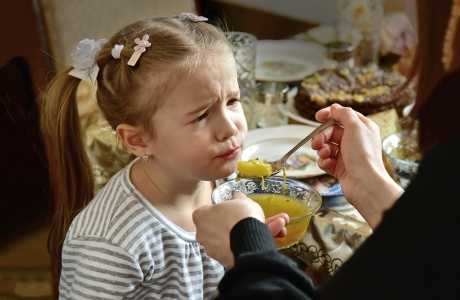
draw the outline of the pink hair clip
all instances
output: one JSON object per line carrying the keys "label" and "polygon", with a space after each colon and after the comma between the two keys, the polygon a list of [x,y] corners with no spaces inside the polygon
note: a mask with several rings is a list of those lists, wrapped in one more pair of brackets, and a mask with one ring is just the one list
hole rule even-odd
{"label": "pink hair clip", "polygon": [[140,57],[146,50],[146,48],[150,47],[152,45],[149,41],[149,35],[145,34],[142,38],[142,39],[137,38],[133,41],[137,44],[134,48],[134,52],[130,58],[127,64],[130,66],[135,66]]}
{"label": "pink hair clip", "polygon": [[204,22],[208,21],[208,18],[201,16],[199,16],[193,13],[188,12],[184,12],[180,14],[176,17],[183,21],[186,20],[188,20],[194,22]]}

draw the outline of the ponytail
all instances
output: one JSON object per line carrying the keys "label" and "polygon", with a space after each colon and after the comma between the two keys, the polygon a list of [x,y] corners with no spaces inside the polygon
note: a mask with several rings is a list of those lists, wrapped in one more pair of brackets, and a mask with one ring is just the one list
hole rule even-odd
{"label": "ponytail", "polygon": [[[178,66],[184,69],[179,71],[191,72],[199,63],[206,49],[212,49],[217,45],[228,45],[225,35],[219,30],[210,24],[177,18],[152,18],[130,24],[117,33],[107,42],[83,40],[76,55],[77,61],[76,71],[87,71],[88,63],[95,64],[100,68],[97,78],[98,89],[97,93],[98,103],[102,113],[113,129],[120,124],[140,125],[151,131],[152,118],[164,98],[164,93],[172,86],[176,71],[172,66]],[[53,202],[54,207],[52,224],[48,241],[48,246],[51,257],[54,293],[57,293],[61,267],[61,252],[66,233],[74,217],[94,197],[94,181],[90,164],[82,141],[76,98],[76,91],[81,80],[68,75],[69,68],[52,79],[42,100],[41,122],[42,132],[48,158]],[[137,45],[135,41],[146,34],[155,42],[155,46],[144,52],[135,68],[127,65]],[[119,58],[112,57],[112,49],[117,43],[124,46]],[[83,75],[74,71],[75,76]]]}
{"label": "ponytail", "polygon": [[89,160],[83,145],[76,99],[76,93],[80,80],[67,74],[69,70],[66,70],[55,77],[50,83],[42,99],[41,116],[41,126],[48,160],[53,204],[53,216],[48,241],[48,250],[50,254],[53,280],[53,290],[57,297],[61,265],[61,252],[66,233],[73,218],[94,197],[94,180]]}

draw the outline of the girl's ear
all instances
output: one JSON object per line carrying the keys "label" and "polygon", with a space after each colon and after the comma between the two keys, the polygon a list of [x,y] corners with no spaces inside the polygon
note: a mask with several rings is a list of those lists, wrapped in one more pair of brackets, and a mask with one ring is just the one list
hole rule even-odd
{"label": "girl's ear", "polygon": [[138,126],[134,126],[126,124],[119,124],[116,128],[116,132],[124,146],[127,151],[132,154],[139,157],[149,154],[147,151],[147,136],[144,131],[142,127]]}

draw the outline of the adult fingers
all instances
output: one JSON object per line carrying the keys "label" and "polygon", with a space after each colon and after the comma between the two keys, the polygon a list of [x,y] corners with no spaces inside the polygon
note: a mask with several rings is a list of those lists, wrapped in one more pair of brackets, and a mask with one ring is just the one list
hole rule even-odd
{"label": "adult fingers", "polygon": [[268,227],[271,232],[273,237],[275,237],[282,233],[283,229],[286,225],[286,222],[284,218],[279,217],[267,224]]}
{"label": "adult fingers", "polygon": [[318,156],[323,160],[330,158],[332,159],[336,159],[340,153],[340,148],[338,144],[328,143],[329,144],[325,144],[318,152]]}
{"label": "adult fingers", "polygon": [[202,219],[201,215],[202,216],[207,213],[212,206],[210,205],[206,205],[194,210],[192,214],[192,219],[195,224],[197,224],[200,219]]}
{"label": "adult fingers", "polygon": [[283,229],[278,233],[279,234],[274,237],[278,238],[285,237],[287,235],[287,231],[288,231],[286,227],[281,228]]}
{"label": "adult fingers", "polygon": [[332,104],[331,107],[330,111],[332,118],[336,120],[339,123],[345,128],[349,127],[353,127],[360,123],[361,120],[359,118],[357,114],[354,110],[349,107],[344,107],[339,104]]}
{"label": "adult fingers", "polygon": [[325,143],[325,141],[326,137],[322,134],[318,134],[314,136],[311,141],[311,145],[312,149],[317,150],[321,149]]}
{"label": "adult fingers", "polygon": [[333,127],[330,127],[315,135],[312,139],[311,144],[313,149],[317,149],[321,148],[322,144],[329,140],[330,139],[334,129]]}
{"label": "adult fingers", "polygon": [[244,199],[248,198],[245,194],[239,191],[235,191],[234,193],[233,191],[232,199]]}
{"label": "adult fingers", "polygon": [[331,141],[328,143],[330,154],[330,158],[336,159],[340,153],[340,145]]}
{"label": "adult fingers", "polygon": [[348,125],[356,123],[357,120],[359,120],[358,113],[349,107],[345,107],[337,103],[335,103],[330,106],[320,110],[316,112],[315,117],[318,121],[322,122],[326,122],[328,120],[332,118],[334,119],[344,126],[348,123]]}
{"label": "adult fingers", "polygon": [[320,150],[325,145],[329,143],[331,143],[335,145],[340,145],[343,134],[343,128],[336,126],[332,127],[334,128],[330,128],[319,134],[314,137],[311,142],[312,149],[316,150]]}
{"label": "adult fingers", "polygon": [[320,158],[321,159],[325,159],[330,157],[332,152],[329,144],[324,144],[324,146],[318,151],[318,155]]}
{"label": "adult fingers", "polygon": [[267,224],[279,218],[285,219],[284,220],[287,224],[289,221],[289,215],[286,213],[280,213],[278,214],[277,214],[267,218],[266,221]]}
{"label": "adult fingers", "polygon": [[325,122],[331,118],[331,106],[324,108],[320,110],[315,113],[315,119],[320,122],[322,123]]}
{"label": "adult fingers", "polygon": [[328,140],[327,141],[328,143],[339,144],[341,143],[343,135],[344,130],[343,128],[338,126],[334,126],[332,130]]}
{"label": "adult fingers", "polygon": [[318,162],[318,166],[329,174],[333,176],[334,176],[335,172],[336,164],[337,164],[337,160],[332,158],[328,158],[324,159],[319,159]]}

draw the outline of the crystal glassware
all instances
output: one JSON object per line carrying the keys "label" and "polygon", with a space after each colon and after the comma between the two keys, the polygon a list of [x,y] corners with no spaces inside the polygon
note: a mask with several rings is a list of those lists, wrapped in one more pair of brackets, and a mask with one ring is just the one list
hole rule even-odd
{"label": "crystal glassware", "polygon": [[380,45],[380,32],[383,20],[383,0],[338,0],[337,5],[338,18],[337,19],[337,32],[339,40],[349,42],[356,46],[356,54],[357,64],[362,65],[377,64]]}
{"label": "crystal glassware", "polygon": [[248,123],[248,128],[254,128],[254,119],[253,121],[254,109],[254,103],[257,92],[255,76],[256,49],[257,45],[257,38],[252,34],[244,32],[231,31],[225,33],[227,39],[232,47],[233,54],[235,59],[238,77],[238,82],[240,90],[240,98]]}

